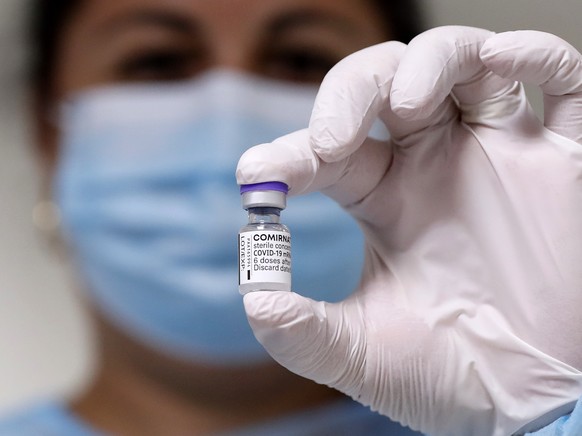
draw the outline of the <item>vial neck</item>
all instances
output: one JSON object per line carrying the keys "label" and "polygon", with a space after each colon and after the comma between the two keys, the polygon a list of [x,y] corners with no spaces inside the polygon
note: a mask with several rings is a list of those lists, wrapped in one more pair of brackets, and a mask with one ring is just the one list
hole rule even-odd
{"label": "vial neck", "polygon": [[248,209],[249,223],[280,223],[280,217],[281,209],[273,207],[254,207]]}

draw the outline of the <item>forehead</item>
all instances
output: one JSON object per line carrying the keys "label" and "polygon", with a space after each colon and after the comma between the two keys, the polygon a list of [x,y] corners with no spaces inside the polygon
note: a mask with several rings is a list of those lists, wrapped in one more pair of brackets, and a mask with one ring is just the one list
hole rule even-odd
{"label": "forehead", "polygon": [[368,21],[377,15],[371,0],[85,0],[77,16],[78,21],[82,21],[84,26],[98,26],[125,15],[146,11],[162,11],[180,16],[184,19],[194,18],[198,20],[203,20],[207,25],[220,24],[231,25],[256,24],[280,14],[291,13],[298,10],[309,11],[322,15],[341,17],[355,21]]}

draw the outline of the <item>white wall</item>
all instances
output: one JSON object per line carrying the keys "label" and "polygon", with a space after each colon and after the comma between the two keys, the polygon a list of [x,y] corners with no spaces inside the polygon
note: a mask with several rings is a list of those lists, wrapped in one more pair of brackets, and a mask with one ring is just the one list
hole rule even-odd
{"label": "white wall", "polygon": [[[39,179],[29,144],[30,132],[22,116],[23,102],[23,45],[20,38],[23,0],[0,0],[0,112],[0,413],[39,396],[70,392],[86,379],[91,364],[90,343],[87,326],[80,312],[62,262],[55,258],[42,244],[32,225],[31,214],[37,198]],[[432,25],[461,24],[483,27],[498,31],[521,28],[532,28],[554,32],[582,49],[582,35],[578,21],[582,14],[582,2],[578,0],[497,0],[479,1],[457,0],[423,0],[432,15]]]}
{"label": "white wall", "polygon": [[23,115],[25,105],[23,68],[25,56],[21,34],[23,17],[23,0],[0,0],[0,105],[0,413],[37,397],[67,393],[78,387],[85,378],[90,366],[88,328],[80,314],[79,305],[72,295],[63,263],[54,257],[32,224],[32,211],[38,197],[40,180],[29,139],[30,131]]}
{"label": "white wall", "polygon": [[485,1],[463,0],[421,0],[430,13],[432,22],[437,25],[459,24],[486,28],[497,32],[509,30],[528,29],[547,31],[555,34],[567,40],[579,48],[582,41],[582,33],[580,29],[580,19],[582,11],[582,3],[578,0],[489,0]]}

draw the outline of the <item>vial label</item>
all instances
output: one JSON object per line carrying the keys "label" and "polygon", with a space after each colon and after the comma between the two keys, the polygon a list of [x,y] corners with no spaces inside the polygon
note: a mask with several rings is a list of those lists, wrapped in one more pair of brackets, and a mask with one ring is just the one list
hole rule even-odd
{"label": "vial label", "polygon": [[239,289],[242,294],[255,290],[282,290],[287,291],[291,290],[291,241],[290,233],[280,231],[247,231],[239,234]]}

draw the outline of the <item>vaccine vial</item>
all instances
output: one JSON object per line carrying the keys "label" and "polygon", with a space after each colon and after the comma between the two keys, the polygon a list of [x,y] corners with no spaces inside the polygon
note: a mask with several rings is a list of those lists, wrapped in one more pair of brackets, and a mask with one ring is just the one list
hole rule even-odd
{"label": "vaccine vial", "polygon": [[239,233],[239,292],[243,295],[251,291],[268,290],[291,291],[291,237],[289,229],[279,221],[281,212],[285,208],[288,186],[281,182],[265,182],[253,184],[241,185],[240,189],[243,208],[248,211],[248,224],[242,227]]}

